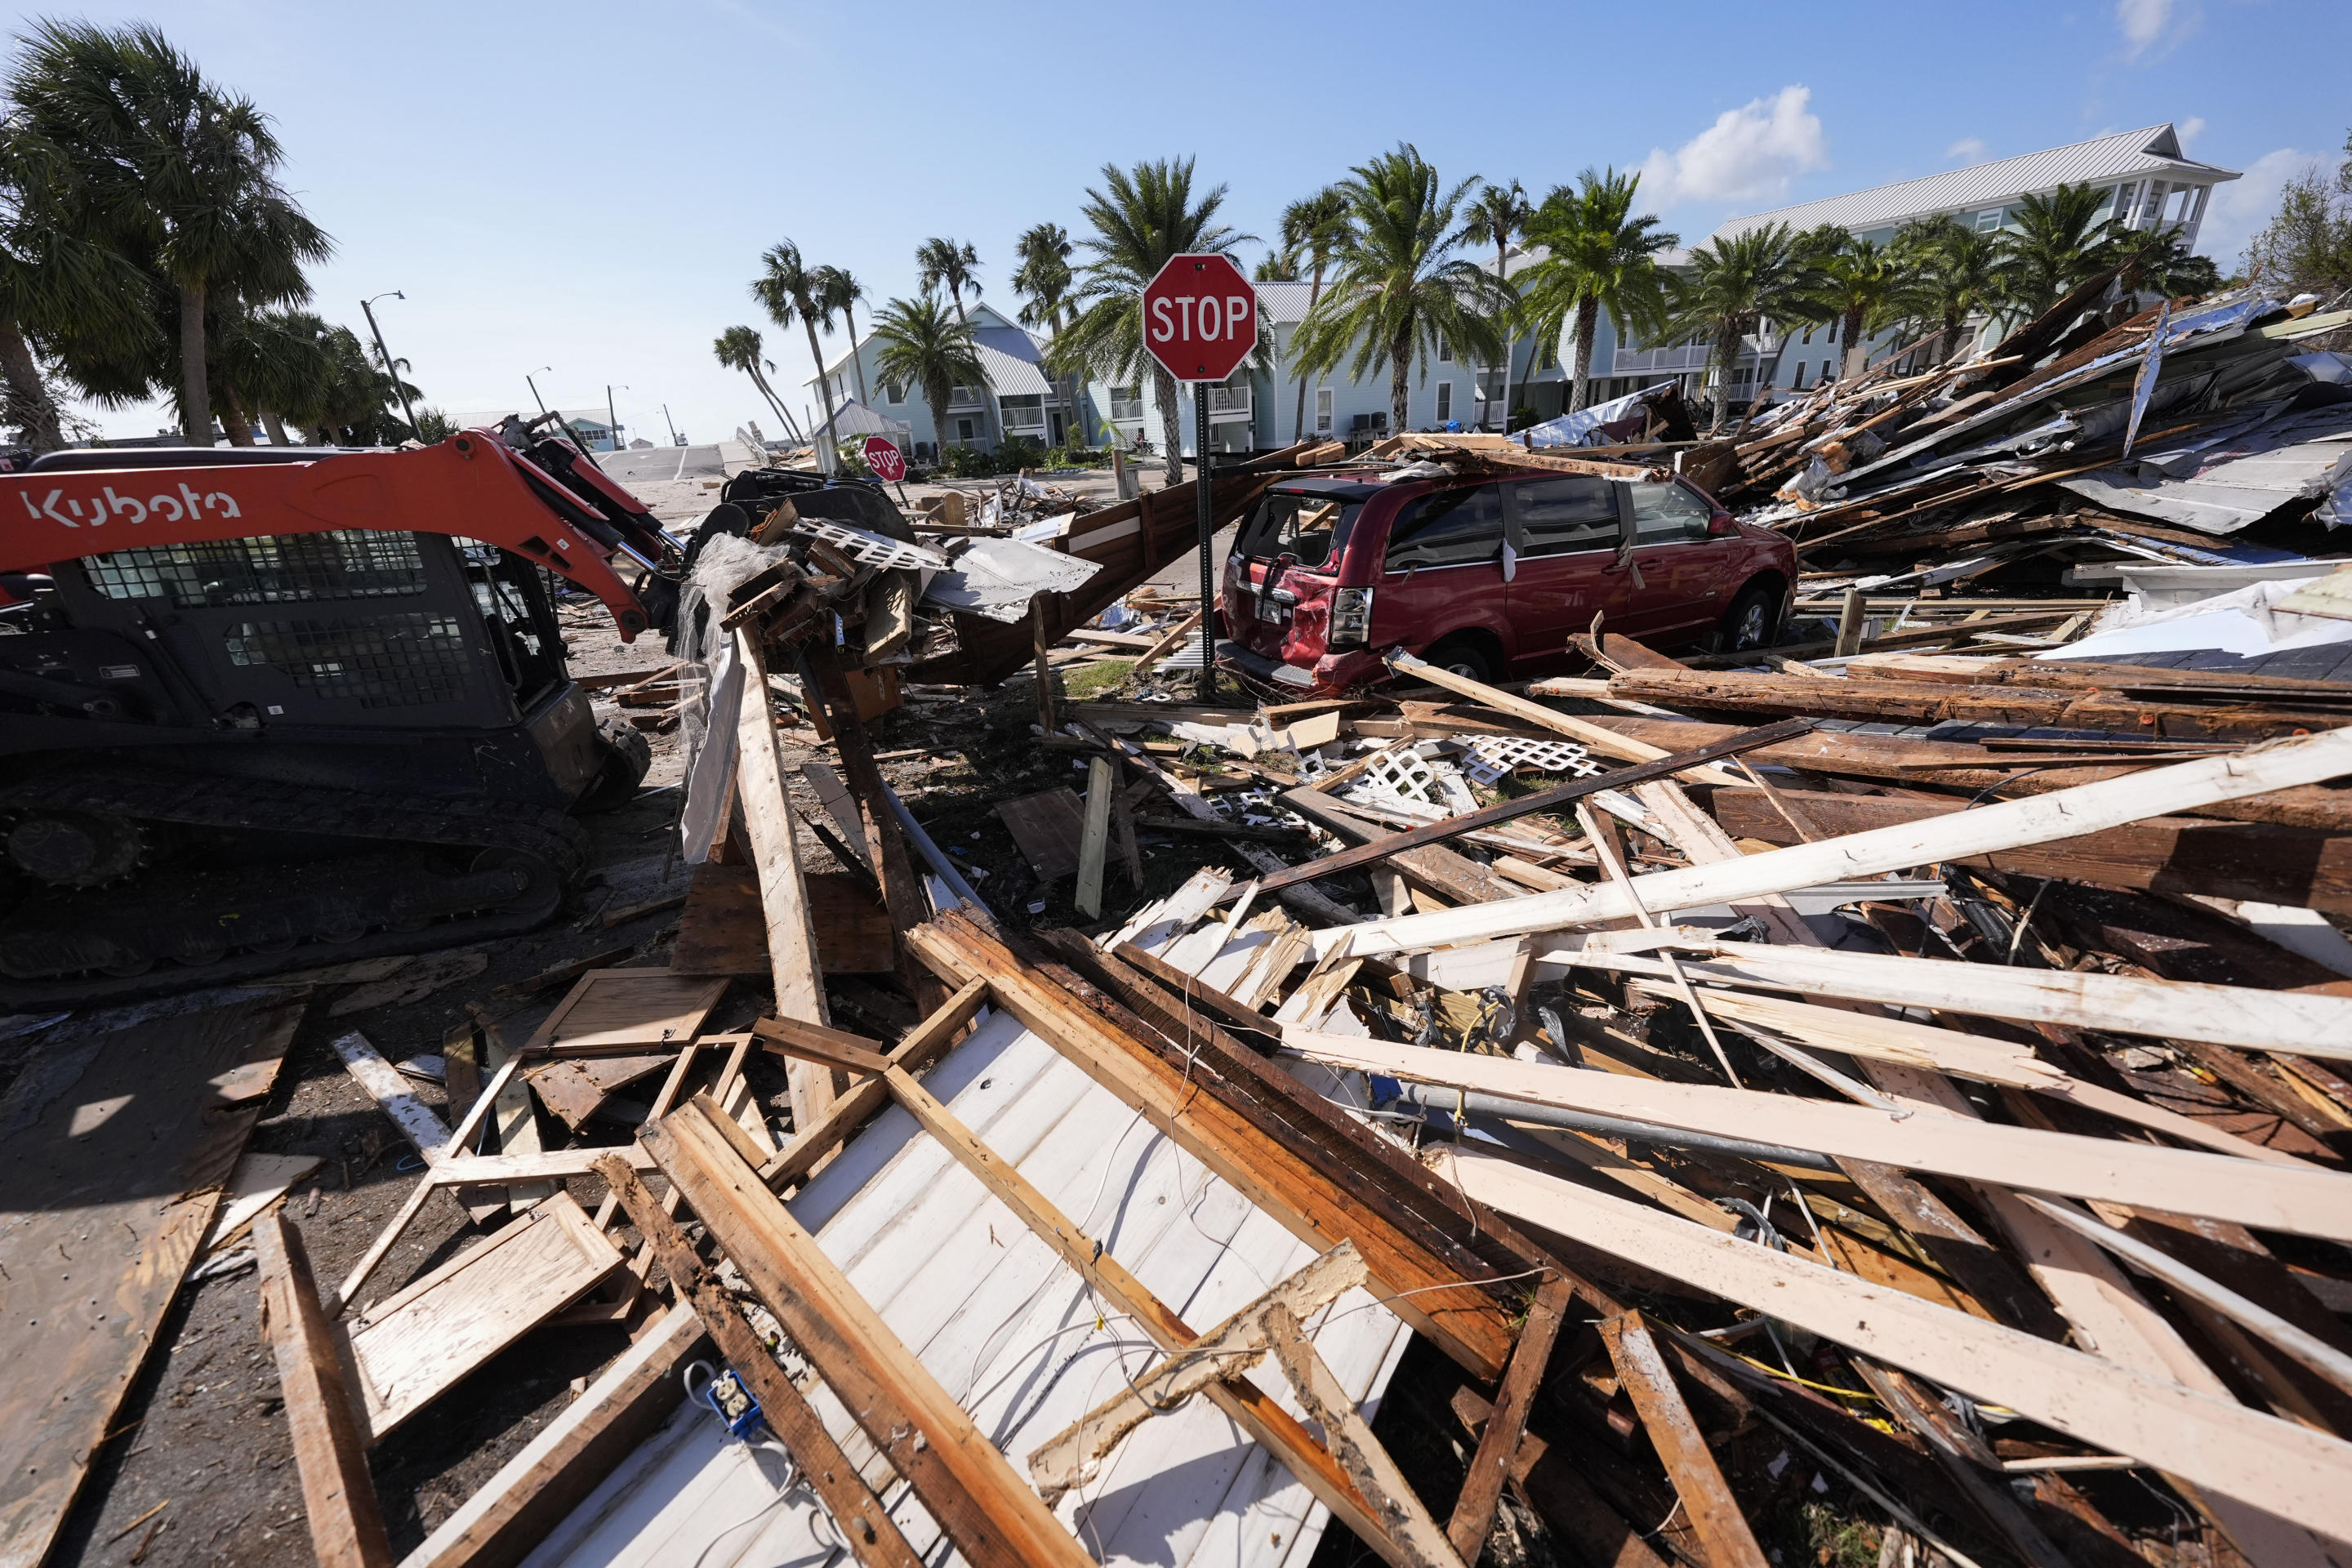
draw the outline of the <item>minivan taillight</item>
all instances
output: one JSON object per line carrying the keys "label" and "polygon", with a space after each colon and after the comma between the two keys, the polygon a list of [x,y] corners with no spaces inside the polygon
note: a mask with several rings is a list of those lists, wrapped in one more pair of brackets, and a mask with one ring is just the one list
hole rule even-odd
{"label": "minivan taillight", "polygon": [[1333,649],[1365,646],[1368,641],[1373,594],[1371,587],[1344,588],[1333,592],[1326,646]]}

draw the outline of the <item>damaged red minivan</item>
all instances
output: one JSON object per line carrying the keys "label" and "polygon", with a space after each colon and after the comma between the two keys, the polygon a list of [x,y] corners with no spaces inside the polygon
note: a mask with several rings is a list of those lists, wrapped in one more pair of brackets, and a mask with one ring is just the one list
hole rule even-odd
{"label": "damaged red minivan", "polygon": [[1793,547],[1783,535],[1739,523],[1696,487],[1675,476],[1637,478],[1525,473],[1506,478],[1286,480],[1268,490],[1242,527],[1224,567],[1221,605],[1226,639],[1220,655],[1262,678],[1318,694],[1383,678],[1382,653],[1399,647],[1484,682],[1522,679],[1567,663],[1569,637],[1602,614],[1606,626],[1663,648],[1702,642],[1724,649],[1768,647],[1777,637],[1797,578]]}

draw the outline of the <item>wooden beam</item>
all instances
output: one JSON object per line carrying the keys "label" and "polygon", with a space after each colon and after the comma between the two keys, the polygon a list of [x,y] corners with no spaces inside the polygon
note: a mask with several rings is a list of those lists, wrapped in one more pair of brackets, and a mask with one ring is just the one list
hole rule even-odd
{"label": "wooden beam", "polygon": [[274,1352],[315,1555],[323,1568],[388,1568],[394,1562],[368,1466],[364,1426],[345,1376],[331,1325],[319,1303],[310,1263],[299,1233],[274,1209],[255,1220],[251,1233],[259,1267],[263,1334]]}
{"label": "wooden beam", "polygon": [[1626,888],[1605,885],[1318,932],[1318,954],[1345,936],[1358,957],[1591,924],[1632,915],[1637,903],[1662,911],[1743,900],[2058,839],[2220,802],[2332,779],[2352,772],[2352,728],[2279,742],[2234,754],[2175,764],[2053,794],[1975,807],[1953,816],[1643,876]]}
{"label": "wooden beam", "polygon": [[941,995],[929,973],[905,947],[905,933],[929,917],[929,902],[875,757],[837,653],[828,645],[807,653],[807,668],[827,713],[849,793],[856,807],[855,825],[861,829],[861,858],[878,881],[891,924],[897,974],[901,984],[920,1005],[936,1005]]}
{"label": "wooden beam", "polygon": [[1546,1373],[1563,1318],[1572,1300],[1572,1288],[1563,1279],[1545,1280],[1535,1295],[1507,1373],[1469,1467],[1446,1531],[1452,1545],[1465,1563],[1475,1563],[1488,1535],[1511,1460],[1518,1450],[1527,1418]]}
{"label": "wooden beam", "polygon": [[2336,1239],[2352,1240],[2352,1175],[2307,1165],[2282,1165],[2088,1136],[1703,1085],[1677,1084],[1290,1028],[1285,1030],[1285,1046],[1315,1061],[1410,1080],[1731,1137],[1748,1137],[1761,1125],[1792,1146],[1986,1183],[2026,1183],[2040,1190]]}
{"label": "wooden beam", "polygon": [[751,1327],[723,1284],[709,1269],[679,1227],[625,1161],[607,1157],[596,1168],[657,1257],[681,1302],[689,1302],[728,1365],[749,1382],[766,1423],[782,1441],[860,1564],[918,1568],[922,1560],[911,1550],[897,1525],[803,1394]]}
{"label": "wooden beam", "polygon": [[1156,639],[1138,658],[1130,674],[1130,679],[1139,679],[1183,641],[1198,626],[1201,611],[1197,607]]}
{"label": "wooden beam", "polygon": [[[842,1096],[815,1127],[798,1131],[791,1145],[761,1167],[761,1179],[775,1190],[802,1180],[861,1123],[890,1102],[887,1089],[878,1075],[862,1079]],[[908,1032],[888,1056],[890,1064],[918,1073],[946,1053],[959,1031],[990,999],[986,983],[975,981],[963,986]]]}
{"label": "wooden beam", "polygon": [[874,1310],[698,1105],[690,1105],[646,1129],[648,1149],[757,1295],[964,1556],[980,1568],[1024,1568],[1051,1564],[1086,1568],[1091,1560],[938,1382]]}
{"label": "wooden beam", "polygon": [[[798,855],[793,822],[770,710],[767,666],[758,638],[746,630],[738,630],[734,650],[744,669],[743,697],[738,717],[737,798],[759,879],[777,1014],[823,1025],[830,1022]],[[790,1074],[788,1085],[795,1127],[814,1125],[833,1101],[835,1091],[830,1073],[811,1067]]]}
{"label": "wooden beam", "polygon": [[[1507,1463],[1510,1477],[1544,1521],[1584,1559],[1603,1568],[1667,1568],[1668,1561],[1648,1546],[1639,1527],[1629,1524],[1612,1504],[1595,1489],[1572,1458],[1529,1431],[1522,1436]],[[1456,1388],[1449,1403],[1451,1413],[1475,1436],[1491,1418],[1491,1405],[1467,1385]]]}
{"label": "wooden beam", "polygon": [[1464,1568],[1464,1560],[1417,1497],[1286,1306],[1276,1301],[1261,1314],[1272,1352],[1303,1408],[1321,1428],[1359,1491],[1375,1501],[1388,1526],[1385,1534],[1398,1545],[1401,1561],[1411,1568]]}
{"label": "wooden beam", "polygon": [[1095,757],[1088,760],[1088,781],[1074,902],[1080,912],[1092,920],[1100,918],[1103,878],[1108,842],[1111,803],[1115,786],[1113,770],[1106,758]]}
{"label": "wooden beam", "polygon": [[[1454,904],[1483,902],[1517,896],[1517,889],[1488,868],[1436,842],[1402,847],[1391,855],[1372,857],[1371,872],[1389,871],[1417,888]],[[1260,880],[1280,882],[1274,890],[1349,870],[1359,856],[1398,835],[1384,835],[1376,824],[1353,814],[1344,804],[1309,786],[1283,791],[1282,803],[1342,839],[1356,841],[1357,847],[1312,859]],[[1235,887],[1228,894],[1237,897],[1241,889]]]}
{"label": "wooden beam", "polygon": [[707,1347],[702,1326],[691,1304],[679,1303],[652,1324],[572,1403],[559,1413],[401,1563],[401,1568],[512,1568],[668,1418],[681,1398],[678,1368]]}
{"label": "wooden beam", "polygon": [[1036,687],[1037,721],[1047,735],[1055,734],[1059,729],[1053,682],[1051,657],[1055,637],[1049,623],[1047,607],[1052,595],[1041,593],[1032,599],[1030,618],[1034,658],[1034,679]]}
{"label": "wooden beam", "polygon": [[1449,1166],[1468,1191],[1508,1213],[1522,1214],[1570,1238],[1643,1265],[1987,1402],[1999,1404],[2105,1451],[2124,1454],[2323,1534],[2352,1540],[2351,1443],[2138,1371],[1742,1241],[1498,1159],[1465,1152]]}
{"label": "wooden beam", "polygon": [[1621,1382],[1642,1419],[1705,1548],[1710,1568],[1768,1568],[1765,1557],[1718,1465],[1638,1310],[1603,1321],[1598,1329]]}

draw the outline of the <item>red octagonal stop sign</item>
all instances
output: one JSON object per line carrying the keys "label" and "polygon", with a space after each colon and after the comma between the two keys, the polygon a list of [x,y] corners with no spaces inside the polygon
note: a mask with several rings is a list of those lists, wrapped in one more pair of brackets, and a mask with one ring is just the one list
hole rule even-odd
{"label": "red octagonal stop sign", "polygon": [[1143,291],[1144,342],[1150,354],[1180,382],[1223,382],[1255,350],[1257,340],[1257,300],[1254,286],[1234,262],[1221,254],[1177,255],[1165,263]]}

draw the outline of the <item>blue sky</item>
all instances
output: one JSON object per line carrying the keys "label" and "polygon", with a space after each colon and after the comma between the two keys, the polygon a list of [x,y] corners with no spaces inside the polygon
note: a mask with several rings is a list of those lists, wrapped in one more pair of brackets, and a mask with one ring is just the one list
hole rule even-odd
{"label": "blue sky", "polygon": [[[747,381],[712,360],[710,340],[732,323],[759,325],[796,405],[810,364],[804,338],[761,321],[745,291],[762,247],[790,237],[812,260],[848,267],[877,303],[914,289],[913,248],[933,234],[974,243],[988,299],[1009,310],[1012,240],[1040,219],[1081,230],[1076,209],[1104,163],[1190,154],[1203,184],[1231,186],[1224,215],[1241,231],[1272,236],[1281,205],[1403,139],[1451,174],[1518,179],[1536,195],[1590,164],[1646,167],[1644,196],[1688,240],[1731,216],[2170,120],[2183,128],[2193,157],[2248,173],[2217,195],[2207,245],[2228,264],[2271,208],[2279,182],[2314,158],[2339,157],[2352,108],[2290,62],[2347,58],[2352,11],[2342,0],[2106,0],[1953,5],[1455,5],[888,6],[679,0],[667,4],[319,5],[278,0],[174,0],[168,5],[89,5],[62,15],[156,21],[213,76],[271,112],[289,153],[288,182],[339,246],[316,278],[320,313],[361,326],[360,297],[404,289],[378,307],[387,338],[436,406],[454,411],[529,403],[526,372],[561,405],[601,405],[609,382],[625,425],[663,440],[661,405],[695,440],[712,439],[766,412]],[[147,409],[91,412],[111,434],[149,434],[166,418]]]}

